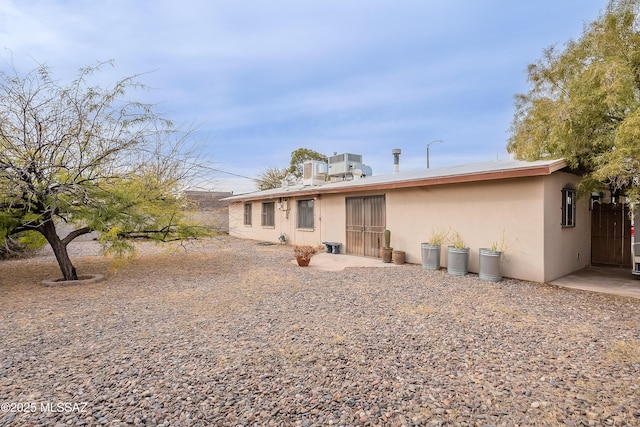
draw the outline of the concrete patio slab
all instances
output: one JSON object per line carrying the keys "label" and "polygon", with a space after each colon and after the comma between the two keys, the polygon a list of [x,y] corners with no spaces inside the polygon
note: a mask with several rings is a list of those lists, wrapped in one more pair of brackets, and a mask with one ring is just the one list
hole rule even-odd
{"label": "concrete patio slab", "polygon": [[563,287],[618,295],[637,298],[640,298],[640,280],[631,273],[631,268],[606,267],[602,266],[591,266],[551,282],[549,284]]}

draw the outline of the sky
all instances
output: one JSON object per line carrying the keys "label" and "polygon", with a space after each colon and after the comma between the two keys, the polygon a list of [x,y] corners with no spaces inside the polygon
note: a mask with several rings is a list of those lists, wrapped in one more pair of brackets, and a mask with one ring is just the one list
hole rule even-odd
{"label": "sky", "polygon": [[141,74],[140,79],[151,90],[129,93],[131,100],[155,103],[158,111],[180,125],[194,128],[193,139],[200,147],[200,157],[209,167],[195,184],[200,189],[241,193],[255,190],[255,180],[269,167],[287,167],[295,149],[308,148],[324,154],[359,153],[376,176],[394,172],[392,149],[401,148],[400,171],[425,169],[428,143],[430,168],[509,158],[506,149],[514,110],[513,95],[528,91],[526,67],[541,58],[544,49],[553,45],[562,48],[569,40],[579,38],[586,24],[596,20],[606,6],[607,0],[544,0],[528,1],[498,0],[228,0],[0,0],[0,70],[7,71],[11,65],[26,73],[42,63],[50,67],[55,78],[71,81],[81,67],[113,59],[115,66],[100,74],[105,86],[132,74]]}

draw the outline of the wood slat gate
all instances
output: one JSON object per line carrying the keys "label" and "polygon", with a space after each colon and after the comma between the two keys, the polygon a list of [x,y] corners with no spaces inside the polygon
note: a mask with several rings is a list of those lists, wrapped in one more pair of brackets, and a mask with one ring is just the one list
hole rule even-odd
{"label": "wood slat gate", "polygon": [[385,195],[380,196],[354,197],[346,197],[346,253],[362,256],[379,257],[379,249],[384,243],[384,232],[386,225],[386,206]]}
{"label": "wood slat gate", "polygon": [[592,211],[591,234],[591,260],[592,264],[597,264],[624,267],[631,267],[631,223],[628,206],[621,204],[599,204],[595,203]]}

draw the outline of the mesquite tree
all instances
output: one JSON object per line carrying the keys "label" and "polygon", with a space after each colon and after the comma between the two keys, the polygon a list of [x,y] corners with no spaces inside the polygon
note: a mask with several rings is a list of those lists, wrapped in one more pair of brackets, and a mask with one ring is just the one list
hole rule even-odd
{"label": "mesquite tree", "polygon": [[[192,169],[187,145],[190,133],[181,131],[154,111],[152,105],[127,100],[126,95],[133,89],[145,88],[137,81],[138,76],[127,77],[106,88],[91,84],[92,77],[110,63],[101,63],[96,66],[81,68],[76,79],[65,85],[53,79],[47,66],[42,65],[22,76],[14,67],[8,72],[0,72],[0,241],[23,233],[40,233],[53,250],[65,280],[77,280],[78,276],[68,254],[67,245],[79,236],[96,231],[105,250],[121,254],[133,248],[128,238],[141,237],[162,240],[191,237],[204,231],[184,221],[185,202],[180,191],[184,180]],[[64,223],[73,230],[65,236],[58,236],[58,226]]]}
{"label": "mesquite tree", "polygon": [[575,168],[586,173],[580,188],[586,192],[607,188],[615,195],[626,195],[637,200],[640,194],[640,0],[610,0],[605,10],[597,20],[586,26],[580,39],[569,41],[561,52],[554,47],[546,49],[541,59],[528,67],[528,77],[531,87],[528,93],[516,95],[516,109],[507,150],[518,157],[531,160],[552,157],[563,157]]}

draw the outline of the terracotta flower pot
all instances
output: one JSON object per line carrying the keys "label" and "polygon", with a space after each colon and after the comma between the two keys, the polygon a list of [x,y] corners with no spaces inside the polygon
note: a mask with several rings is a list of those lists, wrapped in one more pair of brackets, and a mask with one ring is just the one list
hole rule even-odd
{"label": "terracotta flower pot", "polygon": [[406,256],[406,255],[405,251],[401,251],[397,250],[399,251],[393,251],[392,255],[392,259],[394,264],[399,265],[405,264]]}
{"label": "terracotta flower pot", "polygon": [[310,258],[296,257],[297,262],[299,266],[308,266],[310,262]]}

